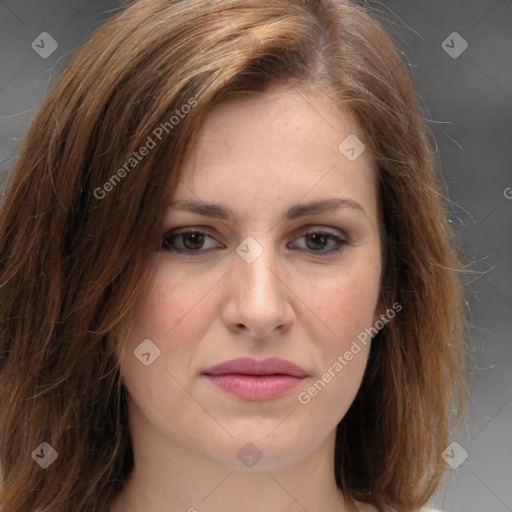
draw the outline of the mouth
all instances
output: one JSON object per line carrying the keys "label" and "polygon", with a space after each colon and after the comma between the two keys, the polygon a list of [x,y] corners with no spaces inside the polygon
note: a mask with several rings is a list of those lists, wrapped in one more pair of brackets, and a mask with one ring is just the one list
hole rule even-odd
{"label": "mouth", "polygon": [[244,400],[257,401],[275,399],[286,394],[299,385],[307,375],[303,369],[293,363],[279,358],[270,357],[262,360],[250,358],[240,358],[227,361],[206,370],[202,373],[211,383],[221,390]]}

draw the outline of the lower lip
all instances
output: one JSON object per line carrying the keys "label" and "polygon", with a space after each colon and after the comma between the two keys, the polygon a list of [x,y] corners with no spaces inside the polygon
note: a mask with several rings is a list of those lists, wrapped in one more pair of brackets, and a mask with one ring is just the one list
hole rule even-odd
{"label": "lower lip", "polygon": [[229,393],[245,400],[261,401],[275,399],[287,393],[299,385],[303,379],[302,378],[288,375],[266,375],[262,376],[231,374],[218,376],[205,375],[214,385]]}

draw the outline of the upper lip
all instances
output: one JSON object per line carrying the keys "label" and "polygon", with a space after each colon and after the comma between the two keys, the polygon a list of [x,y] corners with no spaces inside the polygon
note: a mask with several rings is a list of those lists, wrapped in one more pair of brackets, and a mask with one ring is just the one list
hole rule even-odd
{"label": "upper lip", "polygon": [[301,368],[295,364],[277,357],[268,357],[264,359],[244,358],[238,358],[229,360],[214,366],[204,371],[204,374],[213,376],[238,374],[245,375],[288,375],[302,378],[307,376],[306,372]]}

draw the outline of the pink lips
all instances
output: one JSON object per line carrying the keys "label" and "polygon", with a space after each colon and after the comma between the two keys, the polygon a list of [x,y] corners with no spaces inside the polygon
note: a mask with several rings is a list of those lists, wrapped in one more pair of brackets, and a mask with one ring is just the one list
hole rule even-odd
{"label": "pink lips", "polygon": [[230,360],[215,366],[202,373],[215,385],[221,389],[242,399],[255,401],[275,399],[285,394],[297,386],[307,375],[300,367],[288,361],[274,357],[269,357],[262,360],[250,358],[240,358]]}

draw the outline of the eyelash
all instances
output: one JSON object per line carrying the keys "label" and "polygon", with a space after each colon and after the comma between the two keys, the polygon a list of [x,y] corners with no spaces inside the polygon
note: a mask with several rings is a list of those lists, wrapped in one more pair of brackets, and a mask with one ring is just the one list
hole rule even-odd
{"label": "eyelash", "polygon": [[[177,249],[171,245],[175,239],[188,234],[201,234],[211,238],[214,237],[203,231],[191,229],[187,229],[177,232],[169,232],[165,234],[162,243],[162,249],[166,251],[193,256],[209,251],[212,249],[202,250]],[[344,248],[348,243],[348,241],[333,233],[320,230],[303,230],[298,236],[296,240],[308,235],[318,234],[336,242],[336,247],[326,251],[322,250],[318,251],[303,249],[298,250],[309,252],[316,255],[325,256],[333,255],[344,249]]]}

